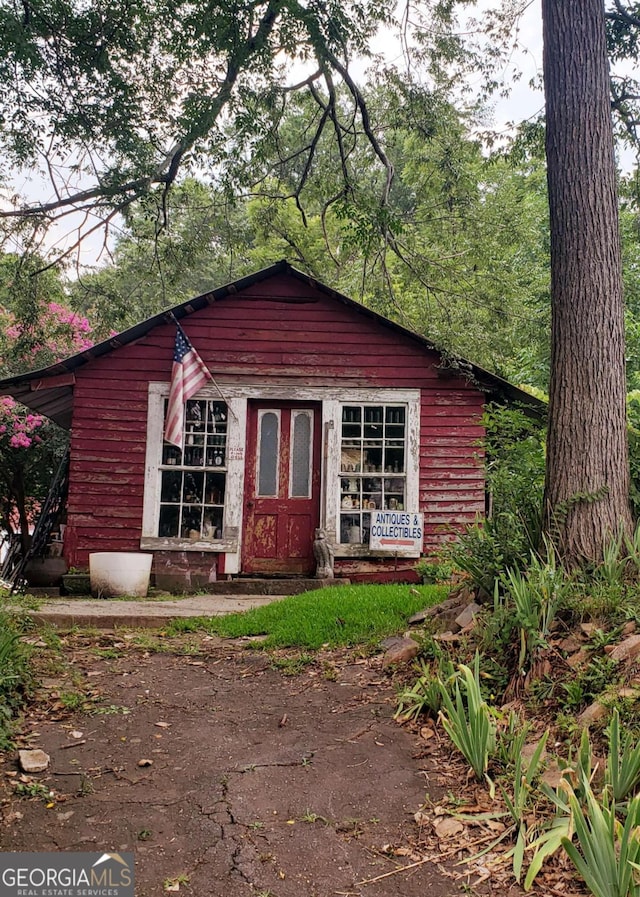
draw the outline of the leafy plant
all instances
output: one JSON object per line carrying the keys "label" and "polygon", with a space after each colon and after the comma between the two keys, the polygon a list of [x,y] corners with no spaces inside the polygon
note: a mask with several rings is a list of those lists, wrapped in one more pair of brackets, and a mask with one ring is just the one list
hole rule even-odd
{"label": "leafy plant", "polygon": [[620,674],[617,663],[607,656],[600,657],[596,656],[591,658],[589,663],[585,665],[578,675],[575,681],[582,691],[584,701],[593,700],[609,687],[619,678]]}
{"label": "leafy plant", "polygon": [[467,573],[475,586],[492,595],[495,580],[500,578],[506,568],[524,567],[540,542],[544,477],[544,431],[541,424],[515,409],[492,405],[485,412],[482,419],[485,430],[485,469],[490,505],[486,519],[470,527],[442,553],[458,569]]}
{"label": "leafy plant", "polygon": [[635,869],[640,869],[640,840],[637,829],[640,824],[640,797],[633,798],[629,803],[623,825],[616,816],[616,802],[605,789],[600,802],[595,796],[588,781],[582,783],[586,805],[584,811],[574,792],[569,794],[569,803],[578,846],[568,837],[562,837],[562,844],[572,862],[594,897],[639,897],[640,887],[634,880]]}
{"label": "leafy plant", "polygon": [[442,561],[435,557],[430,558],[421,558],[414,568],[421,580],[423,584],[447,583],[451,581],[452,576],[454,572],[454,567],[452,563],[448,561]]}
{"label": "leafy plant", "polygon": [[30,782],[26,783],[18,782],[15,786],[15,793],[21,797],[30,798],[37,798],[45,801],[50,801],[53,795],[49,788],[43,784],[38,782]]}
{"label": "leafy plant", "polygon": [[529,849],[534,853],[528,868],[524,883],[524,891],[530,890],[546,859],[556,853],[562,845],[563,839],[569,836],[571,830],[570,819],[569,815],[557,815],[553,820],[550,827],[544,831],[529,845]]}
{"label": "leafy plant", "polygon": [[576,709],[585,703],[585,694],[583,686],[579,679],[575,679],[565,683],[561,683],[561,687],[565,691],[566,695],[564,703],[567,706],[572,709]]}
{"label": "leafy plant", "polygon": [[0,748],[6,748],[10,746],[13,716],[28,691],[32,677],[29,662],[28,648],[20,641],[19,620],[6,613],[0,612]]}
{"label": "leafy plant", "polygon": [[501,786],[502,795],[517,832],[516,841],[513,851],[513,869],[516,880],[520,882],[521,875],[527,838],[527,825],[526,816],[530,806],[533,782],[539,774],[543,763],[543,756],[549,734],[548,729],[539,741],[530,760],[527,764],[523,757],[524,738],[518,739],[520,750],[516,756],[513,780],[513,796],[509,795],[505,788]]}
{"label": "leafy plant", "polygon": [[627,553],[627,560],[635,566],[636,570],[640,570],[640,523],[638,523],[632,535],[633,536],[624,535],[625,546]]}
{"label": "leafy plant", "polygon": [[621,529],[617,535],[607,541],[603,546],[601,562],[594,568],[594,576],[607,584],[612,586],[620,583],[624,576],[629,560],[628,556],[623,553],[623,545],[626,541],[624,531]]}
{"label": "leafy plant", "polygon": [[523,669],[527,658],[531,658],[536,649],[546,646],[551,627],[568,586],[564,572],[557,564],[554,550],[550,541],[546,540],[546,559],[542,560],[537,555],[532,554],[528,570],[523,574],[517,569],[508,569],[505,578],[505,585],[514,602],[515,616],[521,632],[518,668]]}
{"label": "leafy plant", "polygon": [[421,673],[413,686],[400,692],[398,696],[398,703],[394,718],[406,720],[415,719],[423,713],[436,717],[441,706],[442,702],[440,682],[438,678],[434,676],[429,667],[425,662],[421,660],[420,665]]}
{"label": "leafy plant", "polygon": [[614,800],[619,801],[623,800],[634,791],[640,782],[640,741],[632,748],[630,736],[626,735],[621,736],[619,712],[616,707],[613,712],[608,734],[608,752],[605,776],[606,783],[610,786]]}
{"label": "leafy plant", "polygon": [[[478,781],[487,777],[488,761],[496,747],[496,727],[486,703],[481,696],[479,655],[476,651],[473,670],[461,663],[459,671],[455,676],[453,685],[455,704],[446,685],[440,681],[440,688],[442,703],[440,715],[445,730],[455,745],[471,766]],[[464,687],[465,698],[463,698],[461,683]]]}

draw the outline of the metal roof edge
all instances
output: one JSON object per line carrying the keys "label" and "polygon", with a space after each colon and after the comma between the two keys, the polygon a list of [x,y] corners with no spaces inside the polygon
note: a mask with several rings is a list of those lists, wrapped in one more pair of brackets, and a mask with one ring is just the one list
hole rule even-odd
{"label": "metal roof edge", "polygon": [[230,295],[234,295],[255,284],[281,274],[289,274],[382,325],[395,331],[417,342],[424,348],[441,356],[443,370],[471,379],[481,390],[520,403],[527,412],[539,417],[546,415],[547,404],[506,380],[461,357],[449,354],[425,337],[370,309],[293,266],[284,258],[258,271],[201,294],[160,312],[131,327],[76,354],[47,367],[0,380],[0,394],[7,394],[8,388],[74,371],[83,365],[116,349],[142,338],[155,327],[175,319],[180,320]]}

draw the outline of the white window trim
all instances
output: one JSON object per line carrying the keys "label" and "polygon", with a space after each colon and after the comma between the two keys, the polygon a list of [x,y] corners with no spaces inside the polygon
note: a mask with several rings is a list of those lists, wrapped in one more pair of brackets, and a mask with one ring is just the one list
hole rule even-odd
{"label": "white window trim", "polygon": [[[229,408],[227,443],[227,475],[222,539],[204,542],[160,538],[155,535],[160,505],[160,470],[163,441],[163,401],[169,391],[169,382],[151,382],[149,386],[144,500],[141,548],[152,550],[225,552],[225,573],[240,572],[245,480],[245,461],[248,401],[253,399],[265,402],[321,402],[323,443],[321,450],[320,525],[324,527],[334,547],[336,557],[394,557],[392,552],[370,552],[367,546],[338,543],[340,504],[341,411],[344,404],[405,404],[407,408],[406,512],[418,512],[419,503],[420,389],[362,388],[345,386],[339,383],[324,387],[302,387],[296,379],[269,384],[228,382],[218,376],[217,381],[224,400],[214,385],[207,385],[198,394],[197,398],[226,401]],[[420,557],[418,552],[401,555],[405,557]]]}
{"label": "white window trim", "polygon": [[[340,399],[323,404],[323,420],[335,421],[333,426],[328,428],[326,471],[326,512],[325,527],[332,540],[336,557],[395,557],[395,552],[370,551],[367,545],[359,544],[353,545],[339,542],[340,510],[340,482],[342,438],[341,434],[342,406],[352,404],[372,404],[405,405],[407,409],[406,428],[406,512],[419,512],[419,457],[420,435],[420,390],[400,390],[371,388],[359,390],[345,390],[340,392]],[[420,557],[420,551],[402,553],[402,557]]]}
{"label": "white window trim", "polygon": [[[224,396],[228,408],[228,422],[225,497],[223,516],[222,538],[211,540],[186,540],[180,537],[168,538],[156,536],[160,507],[161,478],[160,474],[162,461],[164,414],[164,401],[169,391],[169,383],[151,383],[149,387],[145,473],[144,501],[140,547],[147,550],[225,552],[225,573],[239,572],[240,535],[242,524],[242,518],[245,469],[246,417],[246,399]],[[215,389],[207,388],[198,393],[197,398],[224,401]]]}
{"label": "white window trim", "polygon": [[[289,469],[288,498],[293,500],[298,499],[307,499],[311,498],[313,490],[313,461],[314,453],[313,449],[314,445],[314,420],[315,416],[312,409],[292,409],[291,413],[289,441],[290,452]],[[306,495],[293,495],[294,440],[295,428],[295,421],[300,416],[305,416],[309,419],[310,435],[308,458],[308,489]]]}

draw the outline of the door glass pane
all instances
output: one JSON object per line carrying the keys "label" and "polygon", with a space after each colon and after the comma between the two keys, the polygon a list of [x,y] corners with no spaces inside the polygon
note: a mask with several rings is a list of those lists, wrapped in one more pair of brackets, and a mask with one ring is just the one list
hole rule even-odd
{"label": "door glass pane", "polygon": [[311,467],[311,413],[306,411],[293,412],[292,419],[291,473],[290,484],[290,497],[310,497]]}
{"label": "door glass pane", "polygon": [[261,414],[260,419],[259,446],[258,475],[258,496],[277,496],[278,470],[279,415],[269,411]]}

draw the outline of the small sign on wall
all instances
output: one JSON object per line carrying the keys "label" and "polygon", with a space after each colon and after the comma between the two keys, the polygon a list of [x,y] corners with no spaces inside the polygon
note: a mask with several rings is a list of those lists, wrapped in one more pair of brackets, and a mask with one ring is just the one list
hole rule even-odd
{"label": "small sign on wall", "polygon": [[424,522],[422,513],[401,511],[377,511],[371,511],[370,546],[371,551],[388,551],[400,554],[405,553],[411,555],[419,554],[423,548]]}

